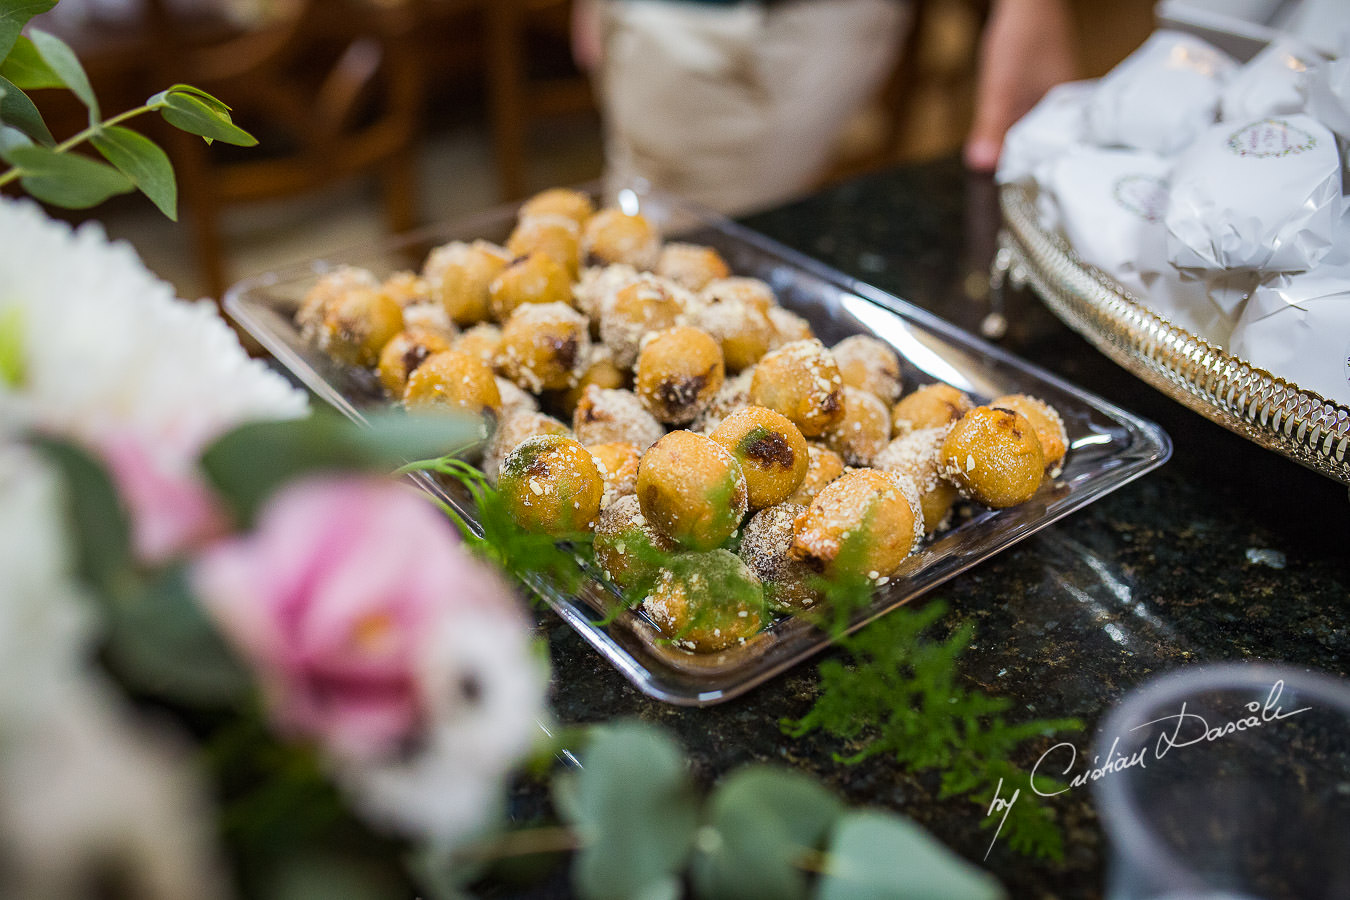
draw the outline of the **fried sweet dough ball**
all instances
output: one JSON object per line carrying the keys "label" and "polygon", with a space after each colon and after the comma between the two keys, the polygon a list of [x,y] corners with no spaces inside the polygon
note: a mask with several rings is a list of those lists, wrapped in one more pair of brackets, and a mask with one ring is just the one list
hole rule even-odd
{"label": "fried sweet dough ball", "polygon": [[894,403],[900,395],[902,387],[900,364],[898,356],[890,345],[874,337],[866,335],[853,335],[838,342],[831,350],[845,384],[871,393],[888,406]]}
{"label": "fried sweet dough ball", "polygon": [[380,290],[403,307],[430,301],[430,289],[426,282],[417,273],[405,270],[396,272],[383,280],[380,285]]}
{"label": "fried sweet dough ball", "polygon": [[1008,409],[980,406],[969,411],[955,423],[943,442],[941,450],[942,474],[966,496],[993,508],[1003,508],[1023,503],[1035,494],[1045,474],[1044,454],[1034,426],[1024,415]]}
{"label": "fried sweet dough ball", "polygon": [[774,336],[770,346],[775,349],[793,341],[813,339],[814,335],[811,325],[805,318],[791,311],[777,306],[768,309],[767,314],[774,329]]}
{"label": "fried sweet dough ball", "polygon": [[955,485],[941,477],[940,468],[942,442],[952,426],[944,426],[913,431],[892,440],[874,461],[874,466],[887,473],[911,481],[919,492],[925,533],[930,535],[945,528],[949,520],[949,513],[958,495]]}
{"label": "fried sweet dough ball", "polygon": [[379,290],[380,282],[370,270],[358,267],[343,265],[319,277],[303,298],[295,317],[297,324],[301,326],[306,338],[313,341],[321,341],[322,335],[318,330],[327,307],[341,297],[354,290]]}
{"label": "fried sweet dough ball", "polygon": [[874,458],[887,444],[891,430],[890,416],[885,405],[874,393],[851,386],[844,386],[842,393],[843,417],[823,434],[825,444],[835,451],[850,465],[861,466],[871,465]]}
{"label": "fried sweet dough ball", "polygon": [[526,200],[519,209],[518,219],[522,220],[539,215],[558,215],[567,217],[582,227],[595,211],[594,203],[588,194],[577,190],[566,188],[551,188],[540,192]]}
{"label": "fried sweet dough ball", "polygon": [[606,508],[621,497],[635,495],[637,474],[641,454],[636,445],[630,442],[617,441],[607,443],[587,445],[604,481],[604,493],[602,499],[602,509]]}
{"label": "fried sweet dough ball", "polygon": [[501,465],[510,451],[527,438],[542,434],[553,434],[572,437],[572,433],[564,423],[551,416],[535,411],[524,411],[503,415],[488,441],[482,463],[482,470],[489,483],[496,485]]}
{"label": "fried sweet dough ball", "polygon": [[408,329],[398,333],[386,343],[381,351],[376,374],[389,397],[401,398],[409,375],[432,354],[451,349],[451,342],[443,335],[432,331]]}
{"label": "fried sweet dough ball", "polygon": [[460,410],[475,414],[491,411],[495,417],[501,411],[501,398],[491,368],[477,358],[454,350],[446,350],[428,356],[410,375],[403,393],[403,403],[409,410],[421,412],[439,410]]}
{"label": "fried sweet dough ball", "polygon": [[831,355],[818,340],[805,340],[788,343],[764,356],[756,367],[751,386],[751,400],[753,404],[773,409],[793,421],[807,438],[819,436],[840,420],[844,413],[842,398],[843,380]]}
{"label": "fried sweet dough ball", "polygon": [[501,348],[502,333],[499,327],[490,323],[480,323],[461,333],[454,341],[453,349],[475,357],[492,366]]}
{"label": "fried sweet dough ball", "polygon": [[940,381],[917,388],[897,402],[891,412],[893,435],[897,437],[910,431],[947,425],[955,422],[975,405],[970,398],[955,387]]}
{"label": "fried sweet dough ball", "polygon": [[736,302],[748,304],[766,314],[778,306],[770,284],[760,279],[742,276],[729,276],[712,281],[705,285],[700,294],[700,298],[704,303],[725,302]]}
{"label": "fried sweet dough ball", "polygon": [[488,290],[492,317],[501,323],[507,320],[515,309],[525,304],[548,304],[559,303],[570,306],[572,300],[571,283],[566,269],[549,255],[538,250],[513,262],[491,281]]}
{"label": "fried sweet dough ball", "polygon": [[746,481],[738,462],[724,447],[711,439],[688,431],[673,431],[652,445],[643,455],[639,463],[637,494],[644,514],[657,530],[682,546],[690,549],[705,550],[717,547],[737,530],[747,511]]}
{"label": "fried sweet dough ball", "polygon": [[570,280],[575,280],[579,270],[580,248],[580,226],[572,219],[564,216],[547,214],[539,214],[521,218],[506,241],[506,249],[516,259],[538,252],[548,256],[564,268]]}
{"label": "fried sweet dough ball", "polygon": [[762,626],[763,591],[758,579],[740,558],[726,550],[717,549],[708,552],[675,554],[660,571],[650,593],[643,599],[643,609],[656,625],[679,647],[697,652],[716,652],[742,643],[757,633]]}
{"label": "fried sweet dough ball", "polygon": [[606,208],[595,213],[585,224],[582,239],[582,252],[590,264],[624,263],[647,272],[655,266],[661,250],[661,237],[654,225],[641,213],[629,215],[616,208]]}
{"label": "fried sweet dough ball", "polygon": [[1058,412],[1043,400],[1024,394],[1011,394],[996,398],[990,402],[989,406],[1009,409],[1024,415],[1031,423],[1041,444],[1047,472],[1053,477],[1057,477],[1068,448],[1068,437],[1063,421]]}
{"label": "fried sweet dough ball", "polygon": [[563,303],[527,304],[516,309],[503,327],[501,348],[496,361],[503,374],[524,389],[537,393],[546,389],[561,389],[570,386],[575,379],[578,362],[589,357],[590,343],[587,320],[580,313]]}
{"label": "fried sweet dough ball", "polygon": [[647,577],[655,574],[659,567],[653,557],[671,553],[677,549],[674,543],[654,529],[641,511],[640,505],[635,495],[619,496],[601,513],[596,525],[593,548],[596,561],[605,577],[625,593],[629,592]]}
{"label": "fried sweet dough ball", "polygon": [[495,379],[502,402],[501,415],[503,419],[519,412],[537,412],[539,408],[538,402],[533,394],[523,390],[513,382],[497,374]]}
{"label": "fried sweet dough ball", "polygon": [[718,252],[712,247],[687,243],[671,242],[663,246],[654,271],[692,291],[700,291],[710,282],[730,276],[730,267]]}
{"label": "fried sweet dough ball", "polygon": [[611,351],[615,364],[621,368],[631,368],[637,358],[642,340],[647,334],[674,327],[681,321],[683,306],[672,292],[655,279],[640,279],[619,289],[613,296],[600,318],[600,336],[605,345]]}
{"label": "fried sweet dough ball", "polygon": [[452,242],[432,250],[423,265],[422,277],[432,298],[441,304],[452,321],[458,325],[467,326],[486,320],[490,315],[489,285],[510,263],[511,257],[505,249],[486,241],[478,240],[472,243]]}
{"label": "fried sweet dough ball", "polygon": [[563,413],[568,416],[573,415],[577,406],[588,387],[593,386],[604,389],[616,389],[625,388],[627,381],[625,372],[615,365],[612,355],[606,347],[592,344],[589,362],[584,363],[575,385],[568,388],[555,397],[556,402]]}
{"label": "fried sweet dough ball", "polygon": [[720,344],[727,369],[736,372],[754,365],[769,351],[774,335],[773,325],[763,310],[748,301],[711,293],[705,295],[704,302],[695,315],[696,324],[715,338]]}
{"label": "fried sweet dough ball", "polygon": [[722,386],[688,428],[702,434],[709,434],[731,413],[750,405],[749,398],[749,390],[753,374],[753,367],[726,378]]}
{"label": "fried sweet dough ball", "polygon": [[621,389],[604,389],[592,386],[583,395],[573,414],[573,428],[579,440],[586,444],[629,441],[643,451],[666,433],[664,428],[646,409],[640,400],[633,392]]}
{"label": "fried sweet dough ball", "polygon": [[860,576],[876,582],[887,577],[913,552],[922,536],[922,517],[917,496],[912,486],[874,469],[857,469],[847,473],[824,488],[798,520],[790,552],[792,556],[831,577]]}
{"label": "fried sweet dough ball", "polygon": [[527,438],[515,447],[503,461],[498,480],[498,489],[518,525],[531,532],[561,536],[590,530],[598,517],[603,490],[603,480],[589,452],[577,441],[561,435],[544,434]]}
{"label": "fried sweet dough ball", "polygon": [[746,480],[749,508],[755,510],[780,503],[796,491],[806,474],[808,463],[807,444],[799,429],[783,415],[763,407],[751,406],[732,413],[709,436],[724,447],[737,459]]}
{"label": "fried sweet dough ball", "polygon": [[376,365],[384,345],[404,328],[402,305],[381,291],[377,283],[340,271],[324,278],[332,278],[330,283],[320,280],[311,291],[299,314],[304,334],[337,362],[370,368]]}
{"label": "fried sweet dough ball", "polygon": [[704,332],[692,327],[681,326],[654,333],[643,343],[636,365],[635,391],[649,411],[660,421],[668,424],[681,425],[691,422],[711,401],[723,384],[725,369],[720,348],[716,340]]}
{"label": "fried sweet dough ball", "polygon": [[808,565],[790,554],[796,520],[806,512],[806,507],[796,503],[783,503],[762,509],[751,516],[745,526],[738,553],[764,585],[766,601],[771,607],[786,611],[802,610],[815,605],[821,596],[817,583],[818,574]]}
{"label": "fried sweet dough ball", "polygon": [[836,452],[819,444],[808,442],[808,463],[807,470],[802,482],[793,494],[788,498],[789,502],[808,506],[824,487],[838,478],[844,473],[845,466],[843,458]]}

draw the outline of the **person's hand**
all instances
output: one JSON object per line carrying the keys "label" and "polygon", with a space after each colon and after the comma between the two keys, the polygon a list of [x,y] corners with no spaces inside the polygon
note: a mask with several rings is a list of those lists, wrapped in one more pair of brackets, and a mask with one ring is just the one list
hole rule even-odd
{"label": "person's hand", "polygon": [[1034,106],[1050,87],[1075,78],[1076,64],[1071,18],[1065,0],[996,0],[981,39],[974,123],[966,141],[963,154],[967,166],[975,171],[992,172],[996,167],[1004,135],[1010,126]]}
{"label": "person's hand", "polygon": [[603,44],[598,5],[599,0],[573,0],[570,25],[572,53],[576,65],[584,72],[592,73],[598,70],[603,60]]}

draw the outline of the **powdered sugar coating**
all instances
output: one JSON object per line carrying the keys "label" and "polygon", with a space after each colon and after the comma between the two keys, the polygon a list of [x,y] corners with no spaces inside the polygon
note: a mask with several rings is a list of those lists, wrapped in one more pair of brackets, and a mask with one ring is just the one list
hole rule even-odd
{"label": "powdered sugar coating", "polygon": [[637,396],[631,391],[620,389],[604,389],[592,385],[585,390],[573,413],[573,430],[583,444],[601,444],[619,441],[630,442],[643,451],[666,433],[664,426],[650,414]]}
{"label": "powdered sugar coating", "polygon": [[807,507],[794,503],[783,503],[760,510],[751,516],[744,528],[738,554],[764,583],[766,600],[775,608],[783,610],[799,610],[811,607],[820,599],[820,592],[814,584],[819,575],[808,565],[790,554],[795,525],[799,517],[805,513]]}
{"label": "powdered sugar coating", "polygon": [[869,335],[853,335],[838,342],[830,349],[846,385],[868,391],[889,407],[901,395],[902,383],[899,359],[893,348],[887,343]]}

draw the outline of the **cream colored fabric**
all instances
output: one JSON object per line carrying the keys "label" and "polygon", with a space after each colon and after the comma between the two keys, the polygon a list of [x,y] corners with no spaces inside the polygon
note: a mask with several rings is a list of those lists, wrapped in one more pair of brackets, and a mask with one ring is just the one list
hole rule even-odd
{"label": "cream colored fabric", "polygon": [[834,143],[847,121],[874,96],[894,64],[902,32],[910,16],[909,5],[895,0],[800,0],[766,5],[752,2],[724,5],[668,0],[607,0],[602,7],[605,57],[599,85],[606,132],[607,186],[613,189],[643,181],[729,213],[740,213],[782,202],[809,187],[827,163]]}

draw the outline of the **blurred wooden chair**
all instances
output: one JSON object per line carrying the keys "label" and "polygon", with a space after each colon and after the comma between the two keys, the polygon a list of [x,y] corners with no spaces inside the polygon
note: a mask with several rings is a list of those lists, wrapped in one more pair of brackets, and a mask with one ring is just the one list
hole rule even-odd
{"label": "blurred wooden chair", "polygon": [[221,215],[229,206],[310,192],[357,175],[375,173],[382,182],[384,212],[391,232],[405,231],[417,224],[417,152],[423,93],[421,64],[410,48],[417,21],[417,2],[378,3],[373,0],[298,0],[288,14],[277,21],[207,41],[195,40],[163,0],[143,0],[156,57],[153,68],[163,86],[182,81],[206,90],[232,106],[235,121],[259,138],[260,146],[243,150],[218,144],[208,147],[201,139],[172,129],[166,136],[177,171],[184,214],[189,217],[201,270],[211,291],[218,299],[228,283],[221,229]]}

